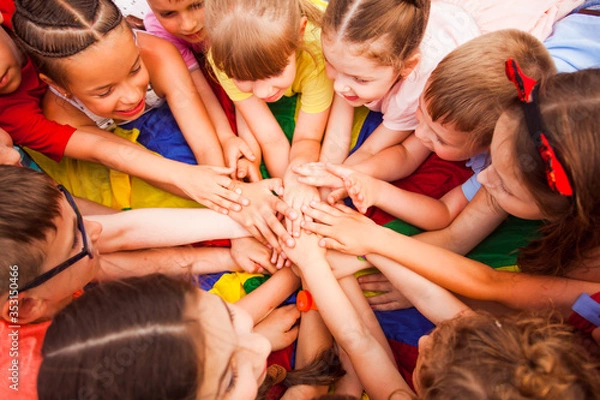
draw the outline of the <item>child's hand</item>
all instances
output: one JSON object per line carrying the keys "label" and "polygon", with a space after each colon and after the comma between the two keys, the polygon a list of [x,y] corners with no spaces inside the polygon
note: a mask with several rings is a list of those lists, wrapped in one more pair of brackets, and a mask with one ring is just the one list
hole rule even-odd
{"label": "child's hand", "polygon": [[262,334],[270,341],[273,351],[284,349],[295,341],[298,336],[298,329],[297,322],[300,317],[300,313],[295,304],[285,305],[274,310],[254,327],[254,332]]}
{"label": "child's hand", "polygon": [[277,266],[272,263],[272,251],[253,237],[232,239],[230,253],[235,262],[245,271],[249,273],[264,273],[265,270],[272,274],[277,271]]}
{"label": "child's hand", "polygon": [[241,138],[237,136],[231,136],[222,144],[224,156],[226,161],[227,166],[230,168],[234,168],[235,172],[233,176],[240,179],[239,172],[238,160],[244,157],[252,162],[256,161],[256,157],[246,142]]}
{"label": "child's hand", "polygon": [[401,309],[405,309],[413,306],[410,302],[399,290],[395,288],[382,273],[363,275],[357,279],[362,290],[366,291],[385,292],[367,298],[368,303],[370,304],[373,310],[384,311],[396,310]]}
{"label": "child's hand", "polygon": [[233,169],[221,167],[189,165],[181,163],[179,167],[183,168],[182,173],[174,176],[176,180],[174,184],[190,198],[207,207],[222,214],[229,214],[230,211],[240,211],[242,206],[246,206],[251,203],[248,198],[241,196],[241,189],[233,190],[234,182],[229,176],[233,171]]}
{"label": "child's hand", "polygon": [[258,165],[243,157],[238,160],[237,165],[237,171],[235,172],[237,180],[245,180],[251,182],[259,182],[262,178],[259,167]]}
{"label": "child's hand", "polygon": [[293,220],[288,218],[286,221],[286,226],[289,234],[290,234],[294,237],[299,237],[301,229],[301,220],[306,217],[302,215],[301,208],[313,201],[318,201],[320,198],[318,190],[315,187],[298,182],[296,174],[288,170],[284,179],[284,200],[290,207],[298,213],[299,218]]}
{"label": "child's hand", "polygon": [[[303,228],[307,230],[323,236],[319,241],[319,245],[326,248],[338,250],[344,253],[356,255],[361,255],[371,253],[372,246],[369,243],[369,239],[375,236],[370,232],[378,227],[373,221],[348,207],[338,204],[333,207],[324,203],[312,202],[310,206],[303,209],[304,214],[311,217],[314,221],[303,221]],[[291,257],[289,250],[285,249],[286,254]]]}
{"label": "child's hand", "polygon": [[328,171],[342,179],[348,194],[352,200],[355,206],[360,212],[364,214],[370,206],[376,204],[376,196],[378,192],[376,186],[377,180],[374,178],[365,174],[358,172],[346,167],[334,165],[327,163],[326,167]]}
{"label": "child's hand", "polygon": [[344,186],[343,179],[330,172],[326,168],[325,163],[321,162],[311,162],[293,168],[294,173],[298,174],[298,181],[305,184],[318,187],[325,187],[336,188]]}
{"label": "child's hand", "polygon": [[326,249],[319,246],[319,236],[302,231],[301,236],[295,239],[296,244],[292,249],[283,244],[281,244],[287,257],[294,263],[302,269],[306,266],[309,266],[313,260],[325,260]]}
{"label": "child's hand", "polygon": [[250,199],[250,204],[237,213],[230,213],[230,217],[247,229],[252,235],[264,244],[268,244],[279,253],[281,252],[280,240],[286,243],[290,246],[294,246],[294,240],[288,233],[278,218],[278,213],[291,220],[295,220],[299,217],[299,213],[294,210],[272,192],[280,194],[283,191],[280,179],[269,179],[252,183],[236,182],[236,188],[242,189],[244,196]]}

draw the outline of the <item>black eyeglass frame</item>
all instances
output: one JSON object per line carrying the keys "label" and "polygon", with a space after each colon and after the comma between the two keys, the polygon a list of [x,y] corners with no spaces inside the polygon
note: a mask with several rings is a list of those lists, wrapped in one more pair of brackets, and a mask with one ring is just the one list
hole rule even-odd
{"label": "black eyeglass frame", "polygon": [[18,289],[21,292],[32,289],[41,285],[68,268],[80,260],[87,256],[93,259],[93,255],[89,248],[87,234],[85,230],[83,219],[79,210],[72,196],[65,187],[59,184],[57,187],[65,196],[68,202],[76,214],[77,226],[82,235],[83,247],[81,251],[55,267],[40,275],[24,286]]}

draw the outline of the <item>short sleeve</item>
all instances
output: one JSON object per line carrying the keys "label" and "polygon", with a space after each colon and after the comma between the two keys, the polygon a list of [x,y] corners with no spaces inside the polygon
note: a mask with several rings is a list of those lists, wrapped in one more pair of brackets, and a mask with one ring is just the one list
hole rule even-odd
{"label": "short sleeve", "polygon": [[489,159],[487,153],[483,153],[477,155],[473,157],[467,162],[466,166],[473,169],[474,173],[461,187],[463,193],[469,202],[473,199],[478,190],[481,188],[481,184],[478,182],[477,177],[479,173],[489,165]]}

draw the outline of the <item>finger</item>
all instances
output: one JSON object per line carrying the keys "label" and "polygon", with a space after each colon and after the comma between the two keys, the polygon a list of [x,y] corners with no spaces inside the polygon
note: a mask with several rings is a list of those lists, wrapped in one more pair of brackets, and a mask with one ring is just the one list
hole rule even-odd
{"label": "finger", "polygon": [[249,166],[247,162],[243,162],[243,160],[240,160],[237,165],[237,169],[236,176],[237,179],[242,180],[248,175],[249,170]]}
{"label": "finger", "polygon": [[243,155],[244,156],[251,161],[256,161],[256,157],[246,142],[243,139],[239,141],[240,145],[238,149]]}
{"label": "finger", "polygon": [[235,172],[235,167],[222,167],[212,166],[208,166],[208,168],[217,173],[225,176],[230,175]]}
{"label": "finger", "polygon": [[332,205],[342,201],[344,198],[348,197],[348,195],[345,187],[341,187],[343,188],[334,189],[329,195],[327,199],[328,203]]}
{"label": "finger", "polygon": [[378,294],[367,298],[370,305],[377,305],[389,303],[395,301],[396,299],[394,296],[387,292],[386,293]]}
{"label": "finger", "polygon": [[234,152],[236,153],[230,154],[227,157],[227,166],[228,168],[232,168],[234,171],[235,172],[236,167],[237,169],[238,160],[240,157],[238,152]]}
{"label": "finger", "polygon": [[278,194],[278,195],[282,195],[284,190],[282,180],[279,178],[269,178],[271,179],[266,179],[262,181],[264,185],[265,185],[267,189]]}
{"label": "finger", "polygon": [[332,238],[330,238],[324,237],[319,240],[319,246],[323,247],[324,248],[336,250],[344,252],[351,254],[354,254],[351,252],[349,252],[347,248],[341,243]]}
{"label": "finger", "polygon": [[355,171],[349,168],[338,165],[337,165],[330,163],[326,163],[325,166],[327,170],[328,171],[339,177],[343,179],[345,179],[351,176]]}
{"label": "finger", "polygon": [[250,164],[248,168],[248,171],[247,176],[249,181],[252,182],[257,182],[261,180],[262,178],[259,168],[254,165],[255,164]]}

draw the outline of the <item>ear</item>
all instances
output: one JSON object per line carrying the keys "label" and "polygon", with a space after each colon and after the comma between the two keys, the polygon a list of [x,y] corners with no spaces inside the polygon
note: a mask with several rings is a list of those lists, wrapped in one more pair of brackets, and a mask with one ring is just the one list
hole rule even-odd
{"label": "ear", "polygon": [[44,82],[50,86],[51,86],[59,92],[66,97],[70,97],[70,94],[68,90],[59,85],[49,77],[43,73],[39,73],[39,78]]}
{"label": "ear", "polygon": [[10,298],[4,301],[1,310],[1,317],[10,324],[17,324],[21,325],[28,324],[41,319],[45,316],[47,309],[47,301],[43,299],[34,297],[29,297],[27,292],[20,293],[16,298]]}
{"label": "ear", "polygon": [[415,69],[419,62],[421,58],[421,53],[417,50],[416,52],[411,55],[408,59],[404,61],[404,66],[400,72],[400,76],[403,78],[407,77]]}
{"label": "ear", "polygon": [[308,19],[306,16],[302,16],[300,20],[299,35],[299,40],[302,41],[303,41],[304,35],[306,28],[308,20]]}

